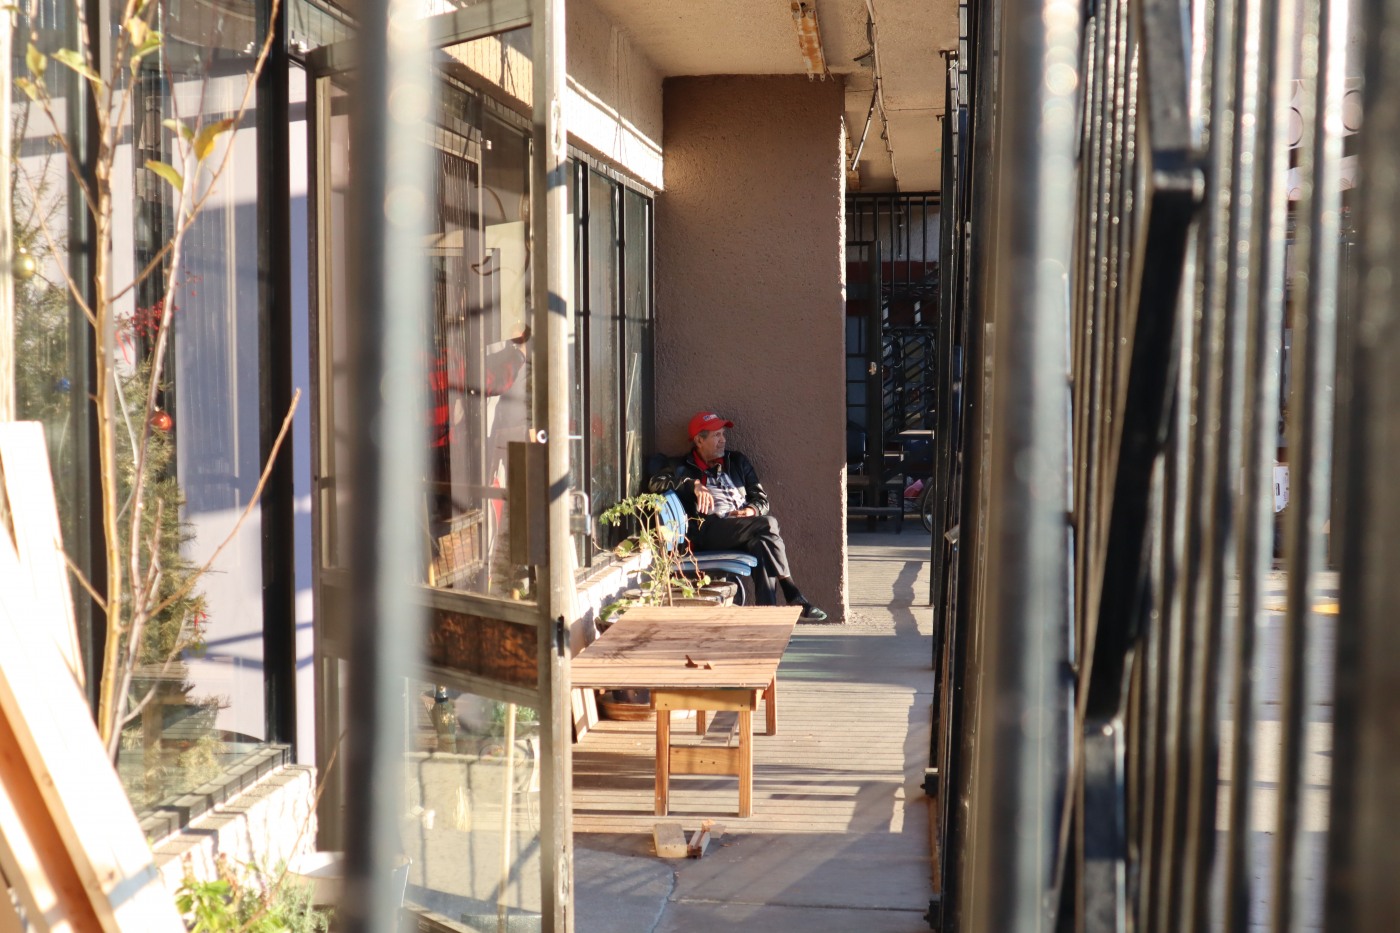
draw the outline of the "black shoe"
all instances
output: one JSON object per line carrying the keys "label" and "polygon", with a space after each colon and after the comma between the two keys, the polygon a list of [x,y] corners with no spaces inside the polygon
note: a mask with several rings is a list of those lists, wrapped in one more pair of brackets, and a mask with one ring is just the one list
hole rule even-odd
{"label": "black shoe", "polygon": [[804,604],[802,613],[798,620],[801,623],[818,623],[827,621],[829,617],[827,613],[821,609],[809,604]]}

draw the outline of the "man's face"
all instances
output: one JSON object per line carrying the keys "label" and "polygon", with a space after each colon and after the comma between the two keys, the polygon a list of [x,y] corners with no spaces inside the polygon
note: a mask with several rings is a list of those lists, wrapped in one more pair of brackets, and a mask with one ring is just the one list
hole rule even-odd
{"label": "man's face", "polygon": [[695,447],[700,456],[707,461],[713,461],[722,457],[726,448],[726,433],[724,428],[702,432],[694,437]]}

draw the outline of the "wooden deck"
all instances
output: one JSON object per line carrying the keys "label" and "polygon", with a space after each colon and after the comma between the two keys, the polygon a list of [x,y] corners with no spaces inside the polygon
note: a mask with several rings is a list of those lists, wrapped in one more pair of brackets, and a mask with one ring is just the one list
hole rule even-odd
{"label": "wooden deck", "polygon": [[[697,910],[706,898],[764,898],[750,881],[756,865],[735,853],[762,851],[765,865],[789,867],[772,878],[772,897],[792,906],[861,907],[884,918],[863,929],[919,929],[932,892],[928,805],[920,784],[928,758],[933,677],[931,669],[931,611],[926,604],[928,536],[906,532],[902,535],[852,535],[850,624],[798,625],[778,672],[779,714],[777,736],[755,735],[753,816],[737,818],[734,777],[676,776],[671,781],[671,816],[689,833],[707,818],[725,824],[726,836],[704,858],[699,874],[687,872],[695,861],[668,862],[685,876],[705,877],[691,893],[683,882],[672,897],[673,909],[683,910],[692,897]],[[574,829],[577,845],[631,855],[652,856],[655,723],[604,721],[577,744],[574,751]],[[692,719],[673,719],[674,739],[695,733]]]}

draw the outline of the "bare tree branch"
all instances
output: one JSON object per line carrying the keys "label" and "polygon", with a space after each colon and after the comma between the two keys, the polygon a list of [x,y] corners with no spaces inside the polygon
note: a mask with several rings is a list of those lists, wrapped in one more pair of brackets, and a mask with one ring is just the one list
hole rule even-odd
{"label": "bare tree branch", "polygon": [[185,595],[198,579],[206,573],[237,534],[251,512],[259,502],[285,437],[289,430],[301,395],[300,388],[295,393],[253,494],[234,526],[208,559],[185,584],[152,609],[152,614],[157,614]]}

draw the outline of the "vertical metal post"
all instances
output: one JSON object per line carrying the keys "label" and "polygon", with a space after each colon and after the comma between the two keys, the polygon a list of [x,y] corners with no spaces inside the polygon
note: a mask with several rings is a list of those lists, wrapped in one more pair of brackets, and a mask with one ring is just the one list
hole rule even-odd
{"label": "vertical metal post", "polygon": [[[1242,91],[1242,96],[1255,95],[1259,102],[1258,134],[1251,148],[1258,172],[1253,203],[1238,209],[1251,211],[1252,239],[1263,246],[1250,252],[1244,308],[1247,319],[1244,397],[1243,476],[1239,520],[1239,603],[1235,621],[1233,691],[1234,722],[1222,906],[1225,928],[1243,929],[1249,926],[1250,884],[1257,871],[1250,826],[1255,768],[1255,726],[1260,720],[1262,695],[1257,685],[1264,683],[1263,654],[1256,651],[1270,616],[1261,603],[1273,551],[1272,467],[1276,456],[1280,345],[1285,294],[1285,253],[1287,214],[1288,137],[1296,30],[1295,5],[1252,0],[1246,10],[1246,31],[1259,34],[1252,89]],[[1242,64],[1242,76],[1250,72],[1249,64]]]}
{"label": "vertical metal post", "polygon": [[352,605],[346,784],[346,882],[339,917],[348,933],[377,933],[398,928],[399,900],[390,882],[399,849],[405,688],[422,642],[421,613],[411,595],[411,581],[422,578],[415,515],[426,454],[419,413],[425,410],[420,362],[425,330],[424,316],[431,300],[423,248],[433,191],[430,153],[422,129],[435,110],[426,32],[415,0],[368,0],[359,8],[361,68],[352,92],[351,147],[358,156],[349,190],[354,377],[353,530],[350,559]]}
{"label": "vertical metal post", "polygon": [[531,500],[547,503],[549,565],[540,571],[549,579],[540,600],[539,681],[544,707],[539,714],[544,724],[542,758],[548,763],[545,778],[546,795],[541,802],[541,864],[542,912],[547,930],[564,933],[572,930],[571,744],[570,687],[568,631],[573,618],[573,546],[569,531],[569,467],[567,357],[572,270],[571,233],[569,226],[567,139],[563,106],[566,88],[565,0],[531,0],[534,71],[531,182],[532,295],[534,328],[539,335],[532,397],[534,425],[545,432],[535,438],[547,445],[546,489],[531,490]]}
{"label": "vertical metal post", "polygon": [[1287,933],[1303,923],[1316,840],[1304,831],[1302,783],[1310,721],[1308,711],[1319,703],[1321,686],[1308,662],[1318,657],[1320,618],[1314,609],[1320,594],[1318,576],[1327,566],[1323,530],[1330,502],[1340,238],[1342,118],[1348,10],[1346,0],[1306,0],[1303,5],[1303,80],[1315,75],[1315,96],[1304,114],[1305,138],[1300,169],[1311,182],[1297,208],[1296,267],[1307,272],[1298,284],[1293,346],[1295,364],[1289,410],[1292,421],[1289,439],[1291,469],[1285,618],[1280,699],[1281,741],[1271,927],[1274,933]]}
{"label": "vertical metal post", "polygon": [[982,929],[1025,931],[1047,929],[1050,922],[1044,895],[1051,885],[1062,755],[1065,743],[1061,675],[1068,604],[1065,537],[1069,423],[1065,401],[1068,367],[1064,339],[1070,321],[1063,280],[1072,260],[1074,189],[1063,181],[1074,173],[1081,9],[1077,0],[1006,0],[1003,13],[998,173],[1001,191],[1026,190],[1033,196],[997,198],[995,255],[999,273],[992,292],[996,318],[994,417],[990,455],[987,565],[997,569],[997,585],[987,587],[983,681],[984,730],[980,740],[974,837],[978,839],[972,893],[975,920]]}
{"label": "vertical metal post", "polygon": [[953,741],[945,783],[950,789],[946,806],[948,858],[943,861],[945,898],[952,900],[943,910],[948,929],[977,929],[973,841],[978,807],[976,753],[981,737],[974,726],[979,717],[978,692],[968,688],[978,669],[977,641],[972,635],[981,610],[979,587],[983,554],[980,514],[984,489],[986,373],[984,348],[993,265],[991,258],[995,219],[993,212],[995,137],[999,119],[995,101],[999,79],[1001,3],[991,3],[970,9],[970,47],[979,49],[969,91],[969,140],[964,150],[966,170],[965,209],[961,231],[962,269],[959,342],[963,353],[959,438],[960,468],[953,492],[959,529],[953,584],[957,588],[956,611],[950,621],[950,679],[953,683],[949,707],[949,728]]}
{"label": "vertical metal post", "polygon": [[[286,39],[287,3],[278,4],[275,18],[270,18],[271,0],[259,0],[257,7],[258,36],[274,33],[269,55],[258,78],[256,109],[258,251],[260,268],[258,338],[259,350],[260,460],[265,463],[292,400],[292,324],[290,171],[288,146],[289,108],[289,64]],[[295,582],[292,572],[294,539],[293,440],[288,436],[269,475],[260,504],[263,596],[263,642],[266,737],[271,742],[291,742],[296,734],[295,679],[296,671]]]}
{"label": "vertical metal post", "polygon": [[1234,296],[1236,249],[1250,250],[1250,241],[1239,238],[1240,199],[1252,196],[1252,161],[1241,164],[1237,131],[1254,126],[1252,102],[1239,100],[1238,74],[1246,64],[1241,36],[1240,3],[1216,3],[1213,22],[1205,229],[1202,245],[1202,295],[1194,334],[1193,415],[1189,435],[1183,438],[1190,451],[1186,498],[1186,572],[1182,594],[1186,672],[1184,698],[1186,748],[1181,749],[1186,781],[1178,875],[1181,894],[1175,928],[1190,931],[1206,928],[1216,839],[1216,804],[1219,780],[1219,685],[1224,588],[1234,573],[1235,543],[1234,516],[1239,463],[1233,439],[1239,430],[1230,398],[1238,363],[1231,354],[1231,341],[1237,344],[1243,315]]}
{"label": "vertical metal post", "polygon": [[1400,1],[1387,0],[1365,4],[1364,128],[1360,156],[1364,197],[1360,202],[1361,298],[1356,309],[1347,425],[1338,425],[1345,446],[1337,470],[1346,520],[1341,526],[1340,619],[1337,634],[1334,759],[1324,928],[1330,931],[1378,931],[1391,928],[1400,912],[1400,848],[1395,841],[1395,828],[1400,822],[1400,694],[1395,684],[1396,659],[1400,657],[1400,626],[1396,625],[1395,607],[1400,605],[1400,574],[1395,573],[1395,555],[1400,552],[1400,493],[1395,482],[1395,464],[1400,461],[1400,435],[1395,428],[1400,405],[1400,330],[1395,327],[1395,312],[1400,303],[1400,282],[1393,273],[1400,265],[1400,179],[1394,145],[1400,125]]}

